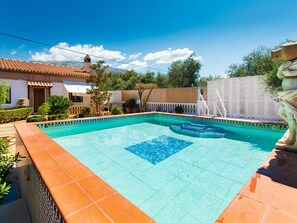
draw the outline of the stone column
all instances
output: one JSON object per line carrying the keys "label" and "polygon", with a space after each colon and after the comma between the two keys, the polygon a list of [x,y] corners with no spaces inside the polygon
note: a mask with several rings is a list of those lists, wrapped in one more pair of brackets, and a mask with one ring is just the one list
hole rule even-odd
{"label": "stone column", "polygon": [[282,79],[282,91],[278,92],[278,96],[280,105],[279,114],[288,124],[289,128],[288,132],[276,143],[276,148],[289,150],[297,152],[297,42],[290,42],[283,44],[280,48],[273,51],[271,56],[274,61],[285,61],[279,68],[277,74],[278,78]]}

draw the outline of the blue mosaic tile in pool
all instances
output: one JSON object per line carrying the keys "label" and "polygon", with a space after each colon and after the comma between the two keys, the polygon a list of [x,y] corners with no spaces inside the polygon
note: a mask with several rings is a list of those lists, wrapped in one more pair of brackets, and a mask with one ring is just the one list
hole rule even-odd
{"label": "blue mosaic tile in pool", "polygon": [[179,139],[172,137],[162,135],[158,137],[151,140],[145,141],[126,148],[125,149],[142,158],[148,161],[153,164],[156,164],[166,159],[172,155],[180,151],[193,143],[188,141]]}

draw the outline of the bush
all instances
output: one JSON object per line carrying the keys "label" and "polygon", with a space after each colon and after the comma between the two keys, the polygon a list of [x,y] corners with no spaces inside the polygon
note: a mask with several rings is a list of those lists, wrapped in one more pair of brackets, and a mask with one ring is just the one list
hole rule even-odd
{"label": "bush", "polygon": [[122,109],[118,106],[117,105],[113,105],[111,109],[111,114],[114,115],[118,115],[123,114],[123,113]]}
{"label": "bush", "polygon": [[184,112],[182,107],[180,106],[176,106],[175,108],[175,112],[178,113],[183,113]]}
{"label": "bush", "polygon": [[38,114],[44,116],[48,115],[49,111],[50,111],[50,107],[48,103],[45,103],[41,105],[38,109]]}
{"label": "bush", "polygon": [[58,114],[52,114],[54,115],[49,115],[48,117],[48,121],[58,120],[59,119]]}
{"label": "bush", "polygon": [[40,122],[48,120],[44,117],[40,116],[31,116],[33,117],[29,117],[26,121],[27,122]]}
{"label": "bush", "polygon": [[131,98],[127,100],[126,100],[124,104],[125,104],[125,107],[130,108],[135,108],[139,105],[137,105],[137,100],[132,98]]}
{"label": "bush", "polygon": [[69,109],[72,104],[72,102],[67,98],[62,96],[54,95],[52,96],[50,96],[48,102],[50,109],[49,113],[50,115],[55,114],[67,114],[69,111]]}
{"label": "bush", "polygon": [[91,111],[92,113],[91,108],[92,107],[86,106],[84,107],[83,107],[78,115],[79,118],[87,117],[91,116]]}
{"label": "bush", "polygon": [[68,115],[67,114],[58,114],[59,121],[60,120],[68,118]]}
{"label": "bush", "polygon": [[25,119],[30,115],[31,115],[33,111],[32,110],[31,108],[18,108],[14,109],[8,109],[0,110],[0,123],[3,123],[16,121]]}
{"label": "bush", "polygon": [[8,141],[2,138],[0,138],[0,204],[5,196],[8,195],[9,192],[11,187],[11,182],[9,179],[9,174],[12,168],[13,168],[13,164],[17,161],[19,157],[19,153],[11,154],[9,154],[8,145]]}
{"label": "bush", "polygon": [[19,98],[17,102],[17,106],[20,107],[26,107],[27,103],[27,99],[25,98]]}
{"label": "bush", "polygon": [[52,114],[54,115],[49,115],[48,117],[48,121],[59,120],[61,120],[67,118],[67,114]]}

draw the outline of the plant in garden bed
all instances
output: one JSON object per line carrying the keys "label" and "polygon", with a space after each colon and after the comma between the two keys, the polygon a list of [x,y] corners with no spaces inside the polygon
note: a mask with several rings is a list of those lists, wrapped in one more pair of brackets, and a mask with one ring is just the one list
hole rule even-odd
{"label": "plant in garden bed", "polygon": [[92,117],[97,115],[93,112],[92,111],[91,107],[90,106],[86,106],[82,108],[80,112],[77,116],[79,118],[88,117]]}
{"label": "plant in garden bed", "polygon": [[184,112],[182,106],[176,106],[175,108],[175,112],[178,113],[183,113]]}
{"label": "plant in garden bed", "polygon": [[4,109],[0,110],[0,124],[3,123],[11,122],[25,119],[30,115],[31,115],[33,111],[32,110],[31,108],[15,108],[11,109]]}
{"label": "plant in garden bed", "polygon": [[48,113],[49,115],[56,114],[67,114],[69,111],[69,109],[72,104],[72,102],[67,98],[62,96],[54,95],[52,96],[50,96],[48,102],[47,102],[50,108]]}
{"label": "plant in garden bed", "polygon": [[131,113],[132,113],[134,109],[135,110],[137,108],[138,108],[137,100],[133,98],[129,98],[131,99],[127,99],[124,104],[123,106],[125,106],[123,107],[128,109],[128,111],[126,112]]}
{"label": "plant in garden bed", "polygon": [[118,106],[117,105],[113,105],[111,109],[111,114],[114,115],[118,115],[123,114],[123,113],[122,109]]}
{"label": "plant in garden bed", "polygon": [[11,181],[9,179],[9,174],[13,167],[14,163],[18,160],[19,156],[19,153],[11,154],[9,151],[8,146],[8,142],[6,139],[2,138],[0,138],[0,204],[3,200],[4,196],[5,196],[9,193],[11,185]]}

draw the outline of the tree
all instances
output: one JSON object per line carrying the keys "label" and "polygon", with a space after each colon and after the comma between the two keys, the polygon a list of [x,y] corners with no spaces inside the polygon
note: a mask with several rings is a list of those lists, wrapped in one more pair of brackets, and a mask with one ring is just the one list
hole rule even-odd
{"label": "tree", "polygon": [[106,90],[123,90],[125,86],[125,82],[122,77],[122,73],[112,73],[110,77],[106,82],[106,85],[105,83]]}
{"label": "tree", "polygon": [[107,81],[110,77],[112,72],[108,71],[110,72],[107,71],[108,67],[108,65],[104,65],[104,61],[98,61],[97,64],[92,64],[90,67],[91,71],[90,76],[87,80],[86,82],[91,84],[91,89],[87,89],[87,94],[91,94],[91,102],[95,104],[95,108],[97,113],[99,112],[99,107],[104,104],[104,103],[110,99],[111,95],[112,94],[107,91],[106,90],[106,86],[105,86]]}
{"label": "tree", "polygon": [[142,75],[141,74],[140,82],[146,84],[152,83],[156,83],[155,74],[154,72],[148,72],[146,74]]}
{"label": "tree", "polygon": [[201,87],[207,87],[207,82],[210,81],[211,81],[222,78],[220,75],[213,75],[215,76],[210,75],[207,77],[201,77],[199,80],[198,85]]}
{"label": "tree", "polygon": [[3,104],[5,104],[8,98],[8,91],[9,87],[7,83],[5,82],[0,82],[0,109],[1,109]]}
{"label": "tree", "polygon": [[281,89],[281,80],[277,78],[276,74],[279,66],[283,62],[278,62],[272,61],[271,56],[271,49],[264,47],[259,47],[258,49],[254,50],[247,55],[243,57],[243,62],[240,64],[231,64],[227,73],[229,77],[241,77],[248,76],[263,75],[263,82],[265,86],[265,90],[271,94],[275,96],[275,93]]}
{"label": "tree", "polygon": [[123,75],[122,73],[122,78],[124,82],[124,86],[123,90],[130,90],[135,89],[136,85],[136,84],[140,82],[140,74],[133,70],[130,70],[126,71]]}
{"label": "tree", "polygon": [[168,76],[159,72],[156,77],[156,83],[158,88],[165,88],[169,87],[168,80]]}
{"label": "tree", "polygon": [[[142,111],[146,111],[146,107],[147,103],[152,91],[153,91],[154,88],[156,88],[156,84],[152,83],[146,84],[142,83],[138,83],[137,85],[136,83],[136,88],[138,92],[140,103],[140,110]],[[145,90],[149,90],[149,91],[146,97],[143,98],[143,94]]]}
{"label": "tree", "polygon": [[279,66],[279,63],[272,61],[271,56],[271,49],[264,47],[259,47],[258,49],[254,50],[250,53],[247,55],[243,57],[243,61],[242,64],[231,64],[227,73],[229,77],[239,77],[246,76],[265,75],[274,70],[275,70],[275,68]]}
{"label": "tree", "polygon": [[194,54],[184,61],[177,61],[172,63],[169,69],[168,74],[168,78],[169,84],[173,87],[186,87],[197,86],[197,79],[199,75],[199,70],[201,69],[201,65],[199,61],[197,61]]}

